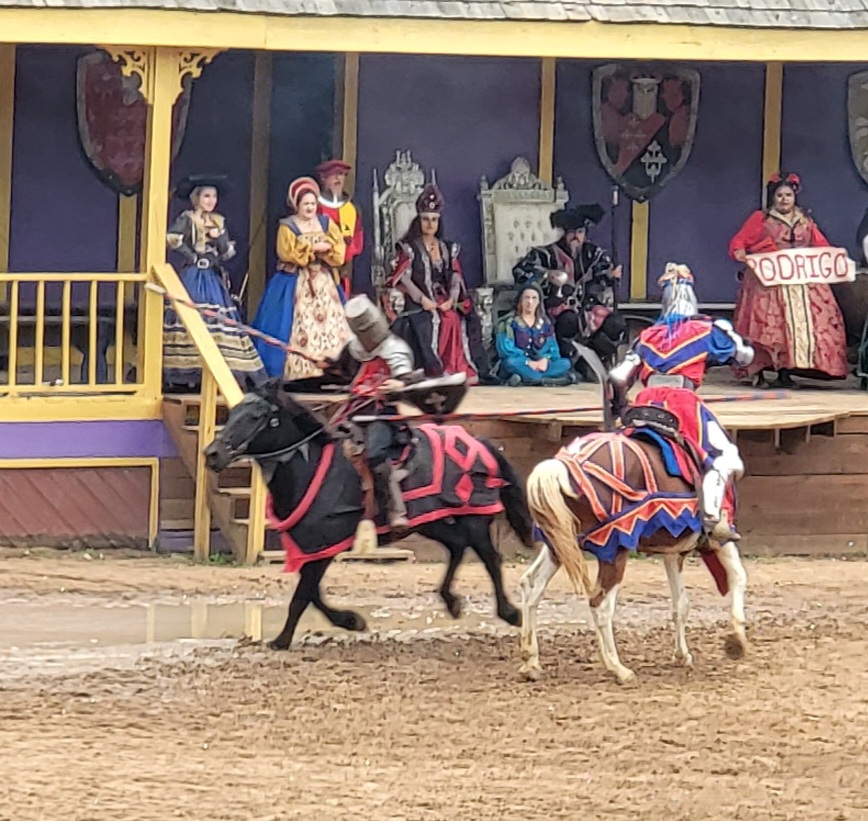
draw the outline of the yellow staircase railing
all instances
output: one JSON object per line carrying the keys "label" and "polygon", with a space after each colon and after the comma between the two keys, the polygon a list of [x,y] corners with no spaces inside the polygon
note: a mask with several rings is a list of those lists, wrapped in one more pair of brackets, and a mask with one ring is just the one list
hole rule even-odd
{"label": "yellow staircase railing", "polygon": [[[201,315],[194,309],[175,301],[174,308],[198,351],[202,362],[202,373],[197,430],[197,452],[195,477],[194,554],[197,559],[206,560],[210,552],[211,512],[210,500],[217,491],[216,478],[207,470],[203,450],[213,440],[216,433],[216,419],[219,394],[230,408],[241,400],[243,393],[208,329]],[[256,561],[263,548],[265,529],[265,503],[267,490],[260,470],[254,462],[251,466],[250,506],[244,555],[236,555],[236,559],[249,564]],[[152,268],[151,280],[170,297],[180,301],[190,299],[176,271],[168,263]]]}

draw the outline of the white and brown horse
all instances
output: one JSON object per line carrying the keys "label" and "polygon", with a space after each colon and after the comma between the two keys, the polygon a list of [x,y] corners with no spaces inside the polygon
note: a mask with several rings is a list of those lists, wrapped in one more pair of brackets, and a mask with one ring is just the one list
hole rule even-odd
{"label": "white and brown horse", "polygon": [[[522,578],[521,673],[532,681],[541,676],[535,612],[551,579],[562,565],[578,593],[588,598],[604,665],[622,684],[632,681],[636,675],[620,661],[613,633],[614,613],[630,550],[662,556],[670,585],[675,636],[675,658],[690,667],[694,663],[685,637],[689,603],[682,575],[684,557],[698,547],[722,594],[731,593],[731,622],[733,634],[727,641],[726,652],[735,658],[743,656],[747,648],[744,606],[746,575],[736,545],[732,541],[721,544],[704,541],[694,483],[674,474],[672,459],[679,456],[682,468],[686,464],[677,447],[669,450],[652,436],[629,437],[621,431],[584,436],[534,468],[527,483],[529,507],[542,539],[540,553]],[[596,585],[591,582],[582,546],[597,554],[599,565]]]}

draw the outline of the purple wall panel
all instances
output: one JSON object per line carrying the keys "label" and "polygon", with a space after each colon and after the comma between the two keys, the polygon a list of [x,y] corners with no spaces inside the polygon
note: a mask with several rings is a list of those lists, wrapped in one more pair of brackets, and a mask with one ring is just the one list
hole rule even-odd
{"label": "purple wall panel", "polygon": [[83,152],[78,138],[76,104],[76,59],[88,49],[72,47],[20,46],[17,51],[10,252],[10,271],[113,271],[116,263],[117,198],[113,191],[100,181]]}
{"label": "purple wall panel", "polygon": [[[650,223],[648,288],[649,298],[659,297],[654,282],[668,260],[688,263],[697,275],[699,297],[705,301],[733,301],[737,287],[726,250],[729,239],[755,206],[759,185],[762,145],[763,67],[737,64],[693,65],[701,73],[700,111],[692,154],[681,173],[650,200]],[[597,63],[577,61],[558,61],[555,145],[555,173],[563,177],[573,203],[599,202],[609,209],[612,182],[600,164],[594,144],[591,101],[591,74]],[[619,257],[626,267],[621,299],[629,298],[630,200],[623,195],[616,216],[616,240]],[[607,248],[611,243],[611,227],[608,216],[591,236]]]}
{"label": "purple wall panel", "polygon": [[71,458],[127,457],[176,457],[177,453],[168,432],[160,420],[137,420],[130,421],[44,422],[24,422],[0,423],[0,459]]}
{"label": "purple wall panel", "polygon": [[785,66],[784,73],[782,148],[782,163],[785,171],[796,171],[801,177],[804,189],[799,203],[810,211],[831,243],[848,248],[856,254],[856,231],[868,201],[868,187],[857,171],[851,157],[848,134],[847,99],[847,80],[851,74],[868,69],[864,64],[834,64],[824,65],[804,64]]}
{"label": "purple wall panel", "polygon": [[744,64],[691,64],[701,75],[700,105],[695,140],[691,156],[677,177],[669,182],[650,202],[650,227],[648,281],[648,297],[659,298],[656,281],[668,261],[684,262],[690,266],[696,277],[698,295],[701,301],[735,301],[738,285],[735,276],[739,266],[728,258],[728,242],[752,211],[758,207],[761,188],[764,92],[764,66]]}
{"label": "purple wall panel", "polygon": [[[186,133],[180,152],[173,165],[171,180],[173,185],[186,175],[197,173],[221,173],[229,175],[233,189],[219,200],[218,210],[226,217],[230,234],[237,243],[237,255],[227,266],[237,289],[240,285],[247,267],[249,220],[249,196],[254,58],[252,53],[237,51],[218,55],[193,84]],[[170,204],[170,221],[190,204],[174,198]],[[179,268],[184,263],[172,253],[169,260]]]}
{"label": "purple wall panel", "polygon": [[[610,250],[612,225],[610,212],[613,183],[599,161],[594,143],[591,98],[591,76],[594,65],[587,62],[560,59],[557,63],[554,159],[554,175],[563,178],[572,205],[598,202],[606,209],[607,215],[601,223],[590,231],[590,239],[600,245]],[[630,200],[621,194],[615,216],[616,249],[618,260],[624,267],[625,272],[619,297],[626,302],[629,292]]]}
{"label": "purple wall panel", "polygon": [[331,156],[335,117],[335,54],[277,53],[273,55],[268,209],[257,230],[265,231],[267,236],[268,274],[274,271],[276,262],[275,245],[278,221],[287,215],[286,195],[289,184],[299,176],[314,175],[314,169],[323,159]]}
{"label": "purple wall panel", "polygon": [[367,280],[370,265],[372,170],[377,168],[380,179],[398,149],[408,150],[427,173],[433,167],[447,203],[443,221],[447,237],[461,243],[463,265],[469,286],[479,285],[482,277],[480,212],[477,198],[480,177],[485,174],[491,182],[508,172],[512,159],[523,154],[535,168],[538,162],[540,67],[539,60],[503,58],[362,55],[360,67],[358,154],[356,196],[364,214],[369,243],[356,269],[357,282]]}

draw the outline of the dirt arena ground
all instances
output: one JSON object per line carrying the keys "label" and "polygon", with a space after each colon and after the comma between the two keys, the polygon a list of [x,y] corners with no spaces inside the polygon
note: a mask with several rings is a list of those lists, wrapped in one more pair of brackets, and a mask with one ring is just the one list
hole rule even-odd
{"label": "dirt arena ground", "polygon": [[[364,609],[372,633],[345,638],[310,621],[307,635],[291,653],[272,654],[256,643],[226,638],[145,642],[134,635],[139,613],[181,612],[196,603],[207,605],[204,619],[244,601],[276,605],[288,600],[294,581],[275,568],[197,567],[183,560],[5,552],[0,565],[0,819],[37,819],[297,819],[370,821],[600,819],[855,821],[868,818],[868,567],[865,561],[783,560],[748,563],[751,657],[737,663],[725,657],[726,608],[699,564],[686,569],[693,605],[688,636],[698,663],[692,673],[673,665],[665,573],[656,562],[637,560],[630,565],[617,625],[622,658],[639,673],[639,685],[624,690],[603,674],[584,608],[557,577],[540,612],[544,682],[532,685],[519,682],[517,632],[492,620],[488,582],[477,564],[461,570],[456,587],[465,597],[465,614],[457,622],[444,617],[435,590],[442,565],[334,566],[326,579],[333,602]],[[512,565],[506,573],[514,597],[523,565]]]}

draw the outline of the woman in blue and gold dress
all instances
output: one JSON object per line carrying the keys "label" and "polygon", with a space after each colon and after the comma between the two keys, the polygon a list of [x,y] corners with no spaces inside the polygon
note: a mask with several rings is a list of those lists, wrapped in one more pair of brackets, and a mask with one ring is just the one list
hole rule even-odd
{"label": "woman in blue and gold dress", "polygon": [[[192,208],[179,214],[169,228],[167,242],[170,249],[180,254],[186,263],[181,273],[181,278],[191,301],[209,308],[235,321],[240,321],[239,311],[231,295],[229,277],[222,264],[235,256],[235,245],[230,238],[224,217],[216,211],[219,193],[227,187],[226,177],[221,175],[194,175],[183,179],[176,187],[175,196],[189,198]],[[201,383],[201,362],[198,351],[173,307],[169,305],[164,314],[164,348],[163,375],[165,388],[169,391],[196,391]],[[212,337],[240,385],[246,389],[267,379],[262,362],[249,336],[236,327],[230,327],[213,318],[204,318]]]}

